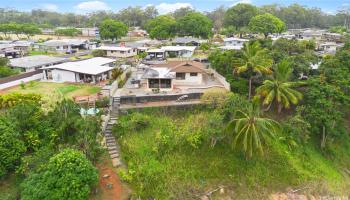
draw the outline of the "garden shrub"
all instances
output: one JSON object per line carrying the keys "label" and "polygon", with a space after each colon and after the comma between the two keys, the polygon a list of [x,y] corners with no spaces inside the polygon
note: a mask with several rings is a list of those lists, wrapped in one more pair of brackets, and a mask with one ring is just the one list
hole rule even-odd
{"label": "garden shrub", "polygon": [[110,101],[109,97],[103,97],[102,99],[98,99],[95,104],[97,108],[105,108],[109,106]]}
{"label": "garden shrub", "polygon": [[212,88],[210,89],[205,91],[203,95],[201,97],[201,101],[204,103],[206,103],[214,107],[217,107],[223,104],[225,101],[229,93],[228,92],[228,91],[222,88]]}
{"label": "garden shrub", "polygon": [[105,57],[106,56],[106,52],[104,50],[96,49],[92,51],[92,55],[95,57]]}
{"label": "garden shrub", "polygon": [[70,149],[66,149],[51,158],[50,159],[47,166],[42,171],[30,173],[30,174],[21,185],[22,190],[21,195],[21,200],[35,200],[39,199],[46,200],[59,200],[63,199],[70,200],[84,200],[88,198],[91,188],[97,184],[98,178],[97,170],[81,152]]}
{"label": "garden shrub", "polygon": [[144,114],[138,113],[133,113],[130,119],[130,121],[132,128],[136,131],[138,131],[147,127],[150,123],[150,117]]}
{"label": "garden shrub", "polygon": [[5,175],[6,175],[8,171],[16,169],[15,168],[15,167],[19,162],[21,157],[26,150],[24,143],[19,139],[19,134],[15,131],[10,122],[5,119],[1,117],[0,120],[0,178]]}
{"label": "garden shrub", "polygon": [[37,103],[37,104],[41,103],[41,95],[35,94],[25,94],[13,93],[9,93],[11,94],[0,95],[0,109],[3,108],[8,108],[16,105],[22,103],[22,104],[27,103]]}

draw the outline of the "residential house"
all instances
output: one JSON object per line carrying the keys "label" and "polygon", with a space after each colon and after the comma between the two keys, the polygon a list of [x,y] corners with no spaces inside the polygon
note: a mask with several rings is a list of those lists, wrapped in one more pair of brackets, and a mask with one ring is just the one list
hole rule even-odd
{"label": "residential house", "polygon": [[134,27],[134,30],[128,31],[127,36],[130,37],[145,37],[147,34],[148,33],[144,30],[143,30],[139,27]]}
{"label": "residential house", "polygon": [[147,65],[141,64],[131,75],[130,79],[123,88],[120,93],[122,95],[128,95],[132,94],[138,96],[146,96],[150,94],[150,92],[168,94],[190,93],[192,92],[197,93],[201,93],[210,88],[222,88],[230,90],[230,86],[224,78],[212,69],[208,68],[202,63],[194,61],[170,61],[160,64]]}
{"label": "residential house", "polygon": [[233,46],[238,48],[238,47],[242,48],[244,43],[248,42],[250,40],[241,38],[229,37],[231,38],[225,38],[224,41],[224,46]]}
{"label": "residential house", "polygon": [[24,56],[28,54],[31,44],[31,42],[29,41],[18,40],[14,41],[0,41],[0,54],[2,57],[15,58]]}
{"label": "residential house", "polygon": [[205,66],[201,63],[193,61],[184,62],[180,61],[173,61],[163,64],[151,65],[150,68],[146,68],[144,73],[141,78],[145,80],[146,89],[150,90],[155,89],[168,90],[172,90],[182,86],[189,87],[201,86],[204,82],[204,76],[207,75]]}
{"label": "residential house", "polygon": [[44,67],[48,67],[54,65],[60,64],[67,61],[69,59],[59,57],[55,57],[43,55],[33,55],[35,56],[30,56],[18,58],[10,59],[10,64],[9,64],[11,68],[21,69],[21,71],[29,72],[38,70]]}
{"label": "residential house", "polygon": [[164,46],[160,48],[165,51],[166,55],[166,57],[171,57],[169,58],[175,57],[179,57],[188,58],[192,57],[195,51],[196,47],[194,46]]}
{"label": "residential house", "polygon": [[137,41],[135,42],[131,42],[123,43],[123,45],[121,46],[130,47],[128,48],[136,49],[137,53],[138,54],[146,52],[149,48],[146,44],[142,42],[137,42]]}
{"label": "residential house", "polygon": [[317,46],[317,51],[318,51],[322,54],[335,54],[338,48],[343,46],[345,44],[342,44],[334,42],[321,42],[323,43],[318,43]]}
{"label": "residential house", "polygon": [[343,38],[342,34],[336,33],[327,33],[329,32],[325,33],[324,32],[323,36],[322,36],[325,41],[331,42],[335,42],[339,43],[342,42],[342,38]]}
{"label": "residential house", "polygon": [[79,50],[83,50],[94,49],[96,48],[96,43],[91,43],[87,40],[75,39],[62,39],[60,40],[49,40],[41,44],[37,44],[37,48],[39,48],[39,50],[46,51],[56,52],[65,53],[73,53]]}
{"label": "residential house", "polygon": [[166,55],[165,50],[161,49],[150,49],[145,52],[147,53],[146,60],[164,60],[166,59]]}
{"label": "residential house", "polygon": [[43,79],[46,80],[56,82],[66,82],[87,83],[97,83],[101,81],[109,79],[111,76],[111,72],[113,69],[115,60],[110,58],[97,57],[89,59],[80,61],[76,61],[68,62],[43,68]]}
{"label": "residential house", "polygon": [[305,29],[307,30],[303,30],[301,33],[300,32],[297,36],[298,39],[305,40],[314,40],[318,41],[322,39],[322,34],[326,32],[325,30],[311,29]]}
{"label": "residential house", "polygon": [[177,37],[172,40],[172,44],[176,46],[194,46],[199,47],[201,45],[201,41],[197,38],[189,37]]}
{"label": "residential house", "polygon": [[102,50],[106,52],[107,57],[120,58],[129,58],[134,56],[137,55],[137,50],[136,48],[132,48],[123,46],[102,46],[97,48],[97,49]]}
{"label": "residential house", "polygon": [[99,29],[96,27],[92,27],[94,28],[82,28],[80,29],[83,37],[99,37]]}

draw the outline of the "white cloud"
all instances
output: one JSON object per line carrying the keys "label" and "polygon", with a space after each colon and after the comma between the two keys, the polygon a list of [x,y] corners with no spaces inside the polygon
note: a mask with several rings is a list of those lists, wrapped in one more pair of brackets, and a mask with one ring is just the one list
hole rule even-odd
{"label": "white cloud", "polygon": [[75,6],[75,8],[81,11],[91,11],[104,10],[108,10],[110,9],[107,4],[101,1],[85,1],[87,2],[83,2]]}
{"label": "white cloud", "polygon": [[240,3],[248,4],[252,4],[252,0],[233,0],[234,4],[233,2],[232,6],[236,5]]}
{"label": "white cloud", "polygon": [[57,11],[58,10],[58,6],[56,4],[52,4],[48,3],[49,4],[42,4],[41,7],[43,10],[52,11]]}
{"label": "white cloud", "polygon": [[156,8],[160,14],[164,14],[172,12],[180,8],[188,7],[193,8],[193,6],[189,3],[162,3],[158,5],[157,4]]}

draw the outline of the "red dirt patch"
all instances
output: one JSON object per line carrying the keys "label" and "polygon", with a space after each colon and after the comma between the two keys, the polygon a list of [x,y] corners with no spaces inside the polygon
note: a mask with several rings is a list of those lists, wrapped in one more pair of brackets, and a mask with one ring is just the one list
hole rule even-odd
{"label": "red dirt patch", "polygon": [[[100,199],[107,200],[121,200],[125,199],[125,196],[127,196],[128,191],[125,191],[119,178],[116,173],[112,168],[107,165],[98,165],[99,173],[100,174],[99,181],[99,187]],[[106,178],[102,177],[107,174],[110,177]],[[108,184],[109,186],[111,183],[111,188],[108,188]]]}

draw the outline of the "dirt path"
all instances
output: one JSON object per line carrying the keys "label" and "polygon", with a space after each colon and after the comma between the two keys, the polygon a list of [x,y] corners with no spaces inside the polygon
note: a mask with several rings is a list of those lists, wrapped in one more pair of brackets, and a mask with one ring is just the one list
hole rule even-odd
{"label": "dirt path", "polygon": [[99,192],[98,199],[105,200],[123,200],[128,199],[130,192],[128,188],[121,182],[114,168],[110,165],[108,160],[105,160],[104,162],[97,165],[98,170],[100,175],[99,180],[99,186],[98,188]]}

